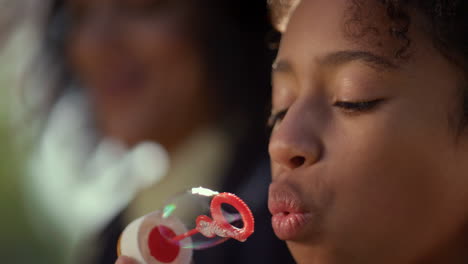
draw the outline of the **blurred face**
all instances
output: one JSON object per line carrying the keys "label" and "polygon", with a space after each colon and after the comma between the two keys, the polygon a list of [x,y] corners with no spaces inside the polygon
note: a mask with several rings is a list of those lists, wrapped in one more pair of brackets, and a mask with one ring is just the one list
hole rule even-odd
{"label": "blurred face", "polygon": [[192,36],[193,32],[191,16],[195,13],[189,5],[180,1],[152,0],[68,0],[66,6],[71,18],[71,27],[67,40],[67,54],[75,74],[90,97],[97,119],[97,125],[103,134],[120,140],[129,145],[135,144],[143,140],[156,140],[170,149],[208,117],[208,106],[205,83],[205,67],[200,57],[198,43],[194,43]]}
{"label": "blurred face", "polygon": [[[348,23],[353,14],[352,1],[338,0],[303,0],[294,13],[283,37],[273,74],[273,118],[275,122],[269,147],[272,163],[273,182],[270,187],[269,208],[273,215],[272,222],[276,235],[285,240],[298,263],[381,263],[459,263],[466,251],[467,243],[462,241],[468,210],[468,141],[466,135],[456,136],[461,74],[432,46],[430,38],[422,33],[419,17],[412,14],[413,22],[408,34],[411,43],[409,60],[398,59],[394,54],[403,44],[397,39],[386,35],[391,23],[378,1],[368,0],[363,1],[361,26]],[[370,25],[376,28],[363,33]],[[349,35],[355,34],[362,36],[357,39]]]}

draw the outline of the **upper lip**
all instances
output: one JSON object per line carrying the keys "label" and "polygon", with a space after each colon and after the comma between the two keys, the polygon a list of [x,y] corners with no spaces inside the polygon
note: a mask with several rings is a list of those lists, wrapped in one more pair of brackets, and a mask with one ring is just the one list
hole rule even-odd
{"label": "upper lip", "polygon": [[286,183],[275,183],[275,182],[270,185],[269,192],[268,207],[271,214],[274,215],[284,213],[282,214],[299,213],[305,213],[304,205],[297,191],[290,185]]}

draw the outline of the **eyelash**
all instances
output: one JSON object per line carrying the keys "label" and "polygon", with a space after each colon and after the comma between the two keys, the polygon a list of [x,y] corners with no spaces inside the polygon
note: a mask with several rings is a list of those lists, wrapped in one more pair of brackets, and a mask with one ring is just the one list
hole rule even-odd
{"label": "eyelash", "polygon": [[284,109],[284,110],[279,111],[275,113],[272,113],[268,120],[268,127],[271,129],[280,121],[284,119],[284,118],[287,113],[288,109]]}
{"label": "eyelash", "polygon": [[[384,100],[382,99],[375,99],[377,100],[352,102],[348,101],[338,101],[333,104],[333,106],[340,108],[344,111],[348,113],[360,113],[369,111],[373,109],[380,103]],[[283,120],[287,113],[288,109],[285,109],[272,114],[271,115],[268,120],[268,126],[271,130],[278,122]]]}
{"label": "eyelash", "polygon": [[384,100],[382,99],[375,99],[377,100],[365,101],[350,102],[348,101],[338,101],[333,104],[333,106],[340,108],[345,112],[350,113],[360,113],[367,112],[373,109],[380,103]]}

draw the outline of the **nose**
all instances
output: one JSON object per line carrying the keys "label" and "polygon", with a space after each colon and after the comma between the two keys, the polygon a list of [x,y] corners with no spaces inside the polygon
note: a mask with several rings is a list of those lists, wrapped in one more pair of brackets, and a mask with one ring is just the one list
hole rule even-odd
{"label": "nose", "polygon": [[290,170],[310,166],[318,162],[321,158],[323,150],[323,145],[320,139],[318,131],[319,129],[319,124],[312,120],[305,120],[298,110],[291,108],[290,109],[282,121],[274,129],[270,139],[269,148],[269,153],[273,163]]}
{"label": "nose", "polygon": [[123,55],[128,53],[126,49],[127,45],[121,23],[115,11],[106,6],[97,6],[91,8],[83,15],[74,27],[74,32],[70,34],[69,47],[69,52],[73,64],[78,67],[80,71],[86,73],[91,72],[92,74],[106,72],[113,67],[120,64]]}

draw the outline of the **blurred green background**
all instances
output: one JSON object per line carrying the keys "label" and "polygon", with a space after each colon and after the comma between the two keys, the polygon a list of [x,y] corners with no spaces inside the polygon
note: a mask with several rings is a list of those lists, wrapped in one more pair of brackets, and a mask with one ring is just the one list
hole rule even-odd
{"label": "blurred green background", "polygon": [[[21,110],[16,103],[20,97],[21,91],[20,83],[21,77],[25,70],[24,63],[28,55],[25,39],[21,37],[16,37],[3,50],[0,56],[0,158],[0,166],[0,263],[58,263],[57,255],[52,246],[42,244],[28,223],[32,218],[27,215],[24,197],[23,184],[26,167],[26,161],[29,147],[24,140],[17,137],[27,135],[31,127],[23,121],[19,121],[13,114]],[[55,236],[51,232],[51,237]]]}

